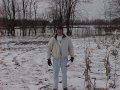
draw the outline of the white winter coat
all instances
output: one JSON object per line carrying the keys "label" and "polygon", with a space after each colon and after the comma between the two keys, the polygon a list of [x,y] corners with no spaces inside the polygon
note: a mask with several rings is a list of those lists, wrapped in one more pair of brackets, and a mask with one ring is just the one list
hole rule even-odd
{"label": "white winter coat", "polygon": [[[61,58],[68,57],[69,54],[71,57],[74,57],[74,54],[73,45],[70,38],[67,36],[63,34],[63,37],[61,42],[61,46],[59,46],[59,44],[56,38],[57,38],[57,35],[56,35],[49,40],[47,48],[47,57],[48,59],[52,57],[51,56],[54,58]],[[61,53],[60,51],[61,49]]]}

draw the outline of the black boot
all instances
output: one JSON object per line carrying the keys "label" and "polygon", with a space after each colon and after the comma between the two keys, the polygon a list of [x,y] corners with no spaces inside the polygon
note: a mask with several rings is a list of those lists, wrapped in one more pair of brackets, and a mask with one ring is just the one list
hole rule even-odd
{"label": "black boot", "polygon": [[65,90],[69,90],[66,88],[62,89]]}
{"label": "black boot", "polygon": [[55,90],[59,90],[57,89],[52,89]]}

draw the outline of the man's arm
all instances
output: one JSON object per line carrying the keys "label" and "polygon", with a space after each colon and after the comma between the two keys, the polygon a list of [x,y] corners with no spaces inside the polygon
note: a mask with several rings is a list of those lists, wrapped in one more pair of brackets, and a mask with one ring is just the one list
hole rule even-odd
{"label": "man's arm", "polygon": [[51,56],[53,45],[53,38],[51,38],[48,43],[47,48],[47,62],[50,67],[52,64],[51,60]]}
{"label": "man's arm", "polygon": [[50,59],[51,57],[52,50],[53,46],[53,38],[51,38],[48,43],[47,48],[47,59]]}
{"label": "man's arm", "polygon": [[70,56],[73,58],[74,58],[74,48],[72,42],[70,38],[68,38],[69,40],[69,45],[68,43],[69,46],[68,47]]}

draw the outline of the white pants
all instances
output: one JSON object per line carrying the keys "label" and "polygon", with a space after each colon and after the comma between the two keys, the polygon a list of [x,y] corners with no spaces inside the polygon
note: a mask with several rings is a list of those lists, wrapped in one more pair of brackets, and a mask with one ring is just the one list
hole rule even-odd
{"label": "white pants", "polygon": [[67,56],[66,58],[54,59],[53,60],[53,64],[54,78],[54,89],[58,89],[59,73],[60,69],[61,67],[62,75],[63,88],[67,88],[67,67],[66,67],[68,60]]}

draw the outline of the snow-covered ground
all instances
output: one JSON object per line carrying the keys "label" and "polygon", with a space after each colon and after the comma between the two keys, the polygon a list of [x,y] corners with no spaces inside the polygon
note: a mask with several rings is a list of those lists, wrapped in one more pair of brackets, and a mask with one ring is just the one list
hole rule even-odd
{"label": "snow-covered ground", "polygon": [[[46,46],[48,39],[49,38],[41,38],[43,37],[35,38],[28,38],[30,37],[22,38],[15,38],[1,37],[0,42],[0,90],[52,90],[52,86],[53,80],[52,81],[53,76],[53,72],[52,67],[47,66],[46,50]],[[90,59],[92,63],[90,64],[91,68],[91,78],[96,78],[96,86],[99,87],[105,87],[106,83],[106,79],[105,70],[103,59],[105,59],[106,53],[106,43],[111,47],[111,43],[108,41],[111,41],[110,37],[107,37],[107,40],[105,41],[103,37],[96,37],[96,39],[91,37],[92,38],[85,38],[87,39],[81,38],[76,38],[78,39],[73,38],[72,41],[74,45],[75,55],[75,60],[73,64],[69,67],[68,68],[68,86],[69,90],[85,90],[85,86],[84,77],[83,75],[85,67],[85,63],[84,58],[85,60],[84,50],[84,46],[88,45],[90,53]],[[120,90],[120,47],[117,47],[118,52],[117,69],[117,76],[118,74],[116,85],[117,87],[114,89],[110,88],[109,90]],[[108,83],[113,83],[112,78],[113,78],[114,70],[114,62],[115,62],[114,58],[111,54],[109,58],[110,58],[111,72],[111,78]],[[61,73],[60,75],[59,86],[59,90],[62,90],[62,84]],[[120,39],[115,42],[118,42],[117,45],[120,41]],[[98,45],[99,43],[99,49],[98,47],[97,43]]]}

